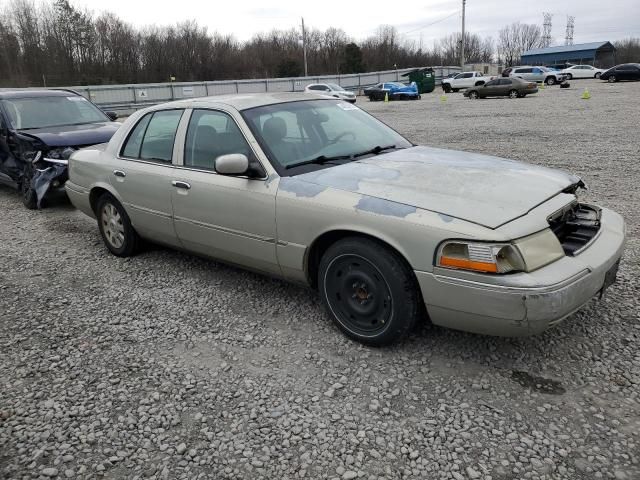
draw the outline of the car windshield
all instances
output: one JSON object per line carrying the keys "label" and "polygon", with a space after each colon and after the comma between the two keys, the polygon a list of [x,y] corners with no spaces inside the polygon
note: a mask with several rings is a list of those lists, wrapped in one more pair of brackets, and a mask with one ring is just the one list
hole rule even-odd
{"label": "car windshield", "polygon": [[406,86],[405,84],[398,82],[388,82],[389,85],[392,85],[396,87],[400,87],[401,88]]}
{"label": "car windshield", "polygon": [[344,91],[346,90],[342,87],[336,84],[330,83],[327,84],[332,90],[337,91]]}
{"label": "car windshield", "polygon": [[70,94],[66,96],[46,96],[3,99],[2,103],[13,128],[18,129],[31,129],[83,124],[110,121],[108,117],[94,105],[81,96]]}
{"label": "car windshield", "polygon": [[[338,156],[343,161],[348,161],[359,154],[378,148],[377,153],[382,149],[405,148],[413,145],[392,129],[354,105],[340,100],[309,100],[275,104],[244,110],[242,114],[260,144],[269,157],[274,167],[281,174],[292,175],[301,171],[296,165],[314,160],[331,162],[326,166],[334,165],[333,159]],[[306,171],[310,168],[323,168],[318,165],[307,166]]]}
{"label": "car windshield", "polygon": [[549,68],[545,67],[536,67],[538,68],[544,72],[550,72],[551,70]]}

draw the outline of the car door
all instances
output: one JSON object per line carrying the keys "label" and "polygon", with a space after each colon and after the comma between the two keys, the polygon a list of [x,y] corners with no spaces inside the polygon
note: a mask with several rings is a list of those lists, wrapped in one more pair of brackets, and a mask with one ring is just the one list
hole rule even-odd
{"label": "car door", "polygon": [[500,79],[499,80],[499,85],[496,90],[496,94],[502,96],[504,95],[508,95],[508,93],[511,89],[514,83],[511,79],[507,78],[502,78]]}
{"label": "car door", "polygon": [[174,175],[173,159],[175,155],[174,146],[176,134],[184,109],[170,109],[151,112],[143,116],[131,130],[113,162],[113,170],[110,176],[110,182],[120,197],[135,229],[140,235],[158,242],[175,246],[179,244],[173,224],[171,199],[172,193],[171,181]]}
{"label": "car door", "polygon": [[615,74],[618,80],[629,80],[631,77],[631,67],[627,65],[623,65],[621,66],[616,68]]}
{"label": "car door", "polygon": [[470,87],[474,85],[474,80],[475,80],[473,72],[466,72],[468,73],[464,73],[462,79],[461,79],[457,88],[466,88]]}
{"label": "car door", "polygon": [[178,168],[174,171],[172,193],[174,225],[179,239],[184,248],[228,262],[270,273],[281,274],[276,257],[275,188],[266,178],[249,178],[245,176],[229,176],[215,173],[215,160],[223,154],[243,153],[255,164],[260,165],[246,138],[248,131],[240,117],[234,118],[233,112],[205,109],[194,109],[185,128]]}
{"label": "car door", "polygon": [[500,85],[499,87],[499,82],[496,78],[496,80],[492,80],[486,83],[481,87],[478,88],[479,96],[495,96],[499,95]]}

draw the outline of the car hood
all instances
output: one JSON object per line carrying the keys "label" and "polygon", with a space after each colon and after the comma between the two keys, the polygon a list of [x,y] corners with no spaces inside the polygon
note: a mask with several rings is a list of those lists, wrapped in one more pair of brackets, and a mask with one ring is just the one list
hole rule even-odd
{"label": "car hood", "polygon": [[100,123],[95,123],[54,127],[50,127],[38,129],[19,130],[20,134],[34,138],[51,147],[72,146],[78,146],[89,145],[108,142],[121,125],[119,122],[102,122]]}
{"label": "car hood", "polygon": [[480,154],[419,146],[400,150],[357,161],[296,176],[295,179],[324,187],[335,188],[435,212],[478,224],[493,229],[524,215],[537,206],[580,181],[578,177],[565,172]]}

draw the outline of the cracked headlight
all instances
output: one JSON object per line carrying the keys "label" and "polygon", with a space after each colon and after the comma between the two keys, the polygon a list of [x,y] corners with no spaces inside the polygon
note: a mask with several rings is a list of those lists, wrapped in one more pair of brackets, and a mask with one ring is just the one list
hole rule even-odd
{"label": "cracked headlight", "polygon": [[559,241],[549,228],[540,232],[506,243],[490,243],[456,240],[446,241],[439,247],[436,260],[436,266],[485,273],[501,274],[515,272],[530,272],[548,264],[564,256],[564,252]]}

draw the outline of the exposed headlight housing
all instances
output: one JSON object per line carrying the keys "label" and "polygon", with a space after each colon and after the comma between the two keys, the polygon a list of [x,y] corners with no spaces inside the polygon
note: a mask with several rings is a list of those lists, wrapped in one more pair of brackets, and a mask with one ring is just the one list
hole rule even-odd
{"label": "exposed headlight housing", "polygon": [[509,243],[485,243],[454,240],[443,243],[440,247],[437,258],[437,266],[448,268],[467,270],[485,273],[507,273],[517,271],[524,271],[525,267],[524,260],[516,247]]}
{"label": "exposed headlight housing", "polygon": [[440,267],[464,270],[483,273],[502,274],[516,272],[530,272],[548,264],[566,255],[565,254],[560,242],[550,229],[544,230],[508,243],[495,243],[453,240],[443,242],[439,247],[436,258],[436,266]]}
{"label": "exposed headlight housing", "polygon": [[68,160],[72,153],[76,151],[76,149],[71,147],[65,147],[63,148],[59,148],[53,149],[46,153],[42,158],[42,160],[51,163],[61,164],[66,165],[68,164]]}

